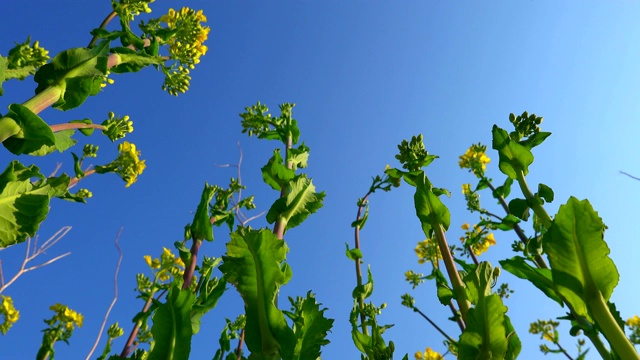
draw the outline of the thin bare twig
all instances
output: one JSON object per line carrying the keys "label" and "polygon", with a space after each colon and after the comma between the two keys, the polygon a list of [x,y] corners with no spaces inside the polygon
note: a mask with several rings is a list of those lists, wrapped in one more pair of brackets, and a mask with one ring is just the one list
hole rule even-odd
{"label": "thin bare twig", "polygon": [[619,171],[620,173],[629,177],[635,180],[636,180],[640,181],[640,178],[633,176],[625,172],[621,171]]}
{"label": "thin bare twig", "polygon": [[86,358],[86,360],[90,359],[98,345],[103,331],[105,327],[109,316],[117,300],[118,296],[118,275],[122,260],[123,254],[121,249],[119,245],[119,239],[122,233],[123,227],[121,227],[114,241],[116,247],[119,254],[118,260],[114,275],[114,296],[103,319],[102,323],[95,342],[92,348]]}
{"label": "thin bare twig", "polygon": [[[27,238],[26,250],[24,259],[19,270],[8,282],[4,283],[4,275],[0,276],[0,294],[5,290],[21,276],[28,272],[51,264],[71,254],[70,252],[60,255],[37,265],[27,267],[27,264],[40,255],[43,254],[60,240],[71,230],[71,226],[65,226],[60,229],[39,247],[37,244],[37,236],[33,241],[33,247],[31,238]],[[2,274],[2,270],[0,268],[0,275]]]}

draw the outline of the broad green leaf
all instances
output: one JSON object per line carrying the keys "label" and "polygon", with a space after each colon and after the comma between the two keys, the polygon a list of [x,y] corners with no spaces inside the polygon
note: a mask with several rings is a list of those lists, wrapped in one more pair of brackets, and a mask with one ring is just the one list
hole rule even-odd
{"label": "broad green leaf", "polygon": [[469,273],[464,277],[464,281],[467,287],[468,300],[473,304],[476,305],[492,292],[491,286],[493,278],[493,270],[491,266],[488,262],[481,262],[475,270]]}
{"label": "broad green leaf", "polygon": [[53,146],[44,146],[38,150],[33,152],[29,153],[29,155],[39,156],[43,156],[53,152],[57,150],[57,151],[61,153],[73,146],[78,142],[71,137],[75,134],[75,130],[71,129],[68,130],[59,131],[54,133],[55,143]]}
{"label": "broad green leaf", "polygon": [[171,287],[167,296],[166,302],[158,307],[153,317],[153,325],[151,329],[155,344],[149,353],[148,360],[175,360],[188,359],[190,354],[192,333],[191,318],[191,308],[195,300],[195,295],[189,290],[181,290],[179,286],[174,283]]}
{"label": "broad green leaf", "polygon": [[0,56],[0,96],[2,96],[4,92],[2,85],[5,81],[9,79],[7,75],[8,65],[8,60],[6,57]]}
{"label": "broad green leaf", "polygon": [[76,48],[63,51],[54,57],[51,62],[40,67],[33,78],[38,84],[36,95],[52,85],[60,89],[60,96],[53,107],[63,110],[68,110],[78,106],[84,102],[88,96],[97,94],[100,90],[100,85],[107,70],[107,61],[109,53],[109,41],[102,41],[91,49],[81,48]]}
{"label": "broad green leaf", "polygon": [[497,225],[498,229],[503,230],[503,231],[512,230],[516,224],[518,224],[521,220],[517,217],[512,214],[509,214],[503,218],[501,222]]}
{"label": "broad green leaf", "polygon": [[281,356],[286,360],[292,359],[296,341],[292,330],[288,327],[283,313],[276,307],[274,303],[279,286],[284,282],[285,276],[280,265],[288,250],[284,241],[277,239],[275,235],[267,229],[257,230],[242,229],[231,234],[231,239],[227,246],[227,253],[223,258],[223,263],[219,268],[225,275],[228,282],[234,285],[244,300],[246,316],[245,341],[254,358],[272,359]]}
{"label": "broad green leaf", "polygon": [[[505,180],[504,184],[496,188],[496,190],[491,194],[496,198],[500,197],[507,198],[509,195],[511,190],[511,186],[513,183],[513,179],[508,177]],[[480,190],[480,184],[479,184],[477,189],[475,191]],[[488,181],[486,186],[487,188],[488,186]],[[485,179],[481,180],[482,181]]]}
{"label": "broad green leaf", "polygon": [[261,168],[263,180],[267,184],[271,186],[274,190],[281,191],[282,187],[287,184],[295,177],[295,171],[286,167],[285,165],[279,149],[275,149],[273,155],[265,166]]}
{"label": "broad green leaf", "polygon": [[20,133],[5,140],[2,144],[11,152],[17,155],[24,154],[35,153],[44,147],[55,146],[56,139],[48,124],[28,108],[20,104],[11,104],[9,107],[10,111],[7,115],[17,122],[21,129]]}
{"label": "broad green leaf", "polygon": [[547,295],[551,299],[557,302],[560,306],[564,306],[563,301],[554,289],[554,284],[552,278],[551,270],[533,267],[527,263],[525,258],[521,257],[515,257],[499,261],[500,265],[507,271],[519,278],[527,280]]}
{"label": "broad green leaf", "polygon": [[551,226],[543,238],[543,248],[548,257],[552,272],[553,279],[557,290],[572,307],[577,314],[591,319],[585,300],[593,295],[595,290],[599,291],[607,302],[619,279],[619,274],[613,262],[608,256],[610,251],[603,238],[605,226],[602,220],[594,210],[588,200],[579,200],[572,196],[566,204],[561,206]]}
{"label": "broad green leaf", "polygon": [[[68,176],[47,180],[35,165],[26,167],[14,159],[0,176],[0,247],[5,247],[25,241],[27,237],[33,237],[38,229],[40,224],[47,217],[50,199],[53,196],[66,197],[69,180]],[[32,183],[31,178],[37,178],[42,180]]]}
{"label": "broad green leaf", "polygon": [[425,174],[421,177],[417,177],[416,190],[414,197],[414,202],[417,215],[422,224],[425,235],[429,237],[429,230],[436,224],[441,224],[446,231],[450,224],[450,213],[448,209],[441,201],[438,196],[433,193],[431,185]]}
{"label": "broad green leaf", "polygon": [[466,328],[460,337],[458,343],[458,355],[460,359],[481,359],[485,360],[492,359],[504,359],[509,346],[505,326],[505,315],[507,308],[503,304],[500,298],[496,293],[482,299],[477,306],[469,310],[467,318]]}
{"label": "broad green leaf", "polygon": [[282,218],[286,224],[286,229],[290,229],[295,227],[302,223],[309,215],[316,212],[322,205],[325,194],[324,192],[316,193],[312,180],[303,175],[299,175],[290,182],[290,191],[287,196],[276,200],[268,212],[266,218],[269,223],[275,222],[278,218]]}
{"label": "broad green leaf", "polygon": [[316,301],[312,293],[308,292],[306,298],[302,299],[300,304],[295,304],[290,297],[290,300],[294,306],[295,312],[291,318],[294,322],[293,330],[296,338],[296,344],[293,359],[299,360],[316,359],[321,355],[321,347],[329,343],[326,337],[333,325],[334,319],[327,319],[324,315],[326,309],[320,309],[320,305]]}
{"label": "broad green leaf", "polygon": [[492,147],[499,152],[499,168],[503,173],[513,179],[516,179],[518,171],[522,170],[525,176],[528,172],[528,166],[533,162],[534,158],[530,150],[517,142],[512,140],[507,132],[494,124],[492,132],[493,136]]}
{"label": "broad green leaf", "polygon": [[211,186],[206,183],[201,196],[201,199],[194,216],[194,219],[191,225],[191,235],[194,240],[204,240],[213,241],[213,233],[209,210],[209,204],[213,197],[215,190],[215,186]]}

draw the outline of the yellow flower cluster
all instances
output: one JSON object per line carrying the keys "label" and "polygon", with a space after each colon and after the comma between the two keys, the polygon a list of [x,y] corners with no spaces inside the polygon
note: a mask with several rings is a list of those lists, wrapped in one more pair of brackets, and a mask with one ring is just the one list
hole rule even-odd
{"label": "yellow flower cluster", "polygon": [[442,259],[438,244],[435,240],[428,238],[418,243],[414,250],[418,258],[419,264],[423,264],[428,261],[431,262],[436,262],[440,259]]}
{"label": "yellow flower cluster", "polygon": [[2,300],[0,306],[0,312],[4,317],[4,322],[0,326],[0,331],[4,336],[12,326],[12,325],[18,321],[20,316],[20,312],[14,307],[12,298],[7,296],[1,295]]}
{"label": "yellow flower cluster", "polygon": [[638,315],[634,315],[634,317],[628,319],[626,323],[627,326],[632,327],[640,327],[640,318]]}
{"label": "yellow flower cluster", "polygon": [[540,334],[541,338],[555,344],[559,341],[558,336],[557,328],[560,323],[552,320],[538,320],[530,324],[529,333],[534,334]]}
{"label": "yellow flower cluster", "polygon": [[484,172],[486,169],[486,165],[490,162],[490,158],[485,154],[487,147],[484,145],[478,144],[474,144],[461,156],[459,158],[459,165],[461,169],[470,169],[476,176],[480,177],[484,176]]}
{"label": "yellow flower cluster", "polygon": [[471,184],[462,184],[462,191],[463,195],[468,195],[472,193],[471,186]]}
{"label": "yellow flower cluster", "polygon": [[145,160],[139,160],[140,152],[136,148],[135,144],[125,141],[118,146],[119,155],[114,162],[117,166],[117,170],[115,172],[127,183],[126,188],[136,182],[138,176],[143,172],[146,167]]}
{"label": "yellow flower cluster", "polygon": [[426,352],[423,352],[419,351],[414,354],[415,359],[418,360],[444,360],[444,357],[439,353],[433,350],[429,347],[427,347],[425,351]]}
{"label": "yellow flower cluster", "polygon": [[167,248],[163,248],[163,252],[159,259],[157,258],[153,259],[149,254],[144,256],[145,261],[150,268],[155,272],[158,279],[163,282],[169,280],[171,276],[182,276],[184,271],[185,265],[181,258],[175,255]]}
{"label": "yellow flower cluster", "polygon": [[412,285],[414,289],[419,285],[425,281],[425,277],[424,274],[420,273],[416,273],[412,270],[408,270],[410,271],[405,272],[405,280]]}
{"label": "yellow flower cluster", "polygon": [[465,236],[460,237],[460,241],[466,245],[470,245],[471,249],[476,256],[480,255],[488,250],[489,247],[496,244],[496,242],[493,233],[489,233],[484,229],[477,225],[474,225],[472,230],[469,224],[465,223],[461,227],[465,232]]}
{"label": "yellow flower cluster", "polygon": [[53,318],[52,321],[58,321],[65,326],[66,331],[72,331],[75,325],[82,328],[84,316],[79,313],[69,308],[65,305],[61,304],[54,304],[49,308],[56,313]]}
{"label": "yellow flower cluster", "polygon": [[178,60],[193,70],[195,64],[199,64],[201,56],[205,55],[208,49],[203,43],[207,40],[211,28],[201,25],[208,20],[201,10],[197,11],[184,7],[179,11],[175,11],[174,9],[170,9],[167,14],[161,17],[160,21],[166,23],[169,29],[177,30],[177,35],[168,41],[171,57]]}

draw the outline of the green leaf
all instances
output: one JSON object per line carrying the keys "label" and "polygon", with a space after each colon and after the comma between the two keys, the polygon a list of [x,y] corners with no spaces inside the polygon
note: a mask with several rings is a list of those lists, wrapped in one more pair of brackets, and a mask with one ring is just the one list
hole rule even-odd
{"label": "green leaf", "polygon": [[528,149],[530,150],[534,147],[540,145],[545,139],[551,135],[551,133],[549,132],[537,132],[529,137],[529,138],[525,140],[520,142],[520,144],[524,146]]}
{"label": "green leaf", "polygon": [[68,130],[59,131],[54,133],[55,143],[53,146],[44,146],[38,150],[32,152],[28,155],[39,156],[43,156],[53,152],[57,150],[60,154],[77,143],[77,141],[71,137],[75,134],[75,130],[71,129]]}
{"label": "green leaf", "polygon": [[521,220],[517,217],[512,214],[508,214],[508,215],[504,217],[500,223],[499,222],[498,228],[503,231],[512,230],[516,224],[518,224]]}
{"label": "green leaf", "polygon": [[209,210],[209,204],[213,197],[215,190],[215,186],[211,186],[206,183],[201,196],[201,200],[194,216],[194,219],[191,225],[191,235],[194,240],[204,240],[213,241],[213,233]]}
{"label": "green leaf", "polygon": [[482,299],[477,306],[469,310],[467,317],[467,327],[459,338],[458,347],[459,352],[458,355],[460,359],[504,359],[509,345],[506,337],[505,318],[506,308],[497,294],[492,294]]}
{"label": "green leaf", "polygon": [[[496,190],[492,192],[493,197],[497,199],[497,198],[501,197],[506,198],[509,196],[513,179],[508,177],[505,180],[504,184],[496,188]],[[477,188],[476,191],[480,190],[480,183]],[[487,188],[488,186],[488,182],[486,186]],[[481,180],[482,181],[485,179]]]}
{"label": "green leaf", "polygon": [[292,168],[294,171],[298,168],[306,168],[308,165],[309,152],[309,148],[302,143],[298,148],[290,148],[288,151],[288,162],[291,162]]}
{"label": "green leaf", "polygon": [[18,155],[23,154],[36,153],[44,147],[55,146],[56,139],[48,124],[28,108],[20,104],[11,104],[9,107],[10,111],[7,115],[16,121],[21,129],[20,133],[5,140],[3,144],[11,153]]}
{"label": "green leaf", "polygon": [[429,237],[429,230],[437,224],[441,224],[446,231],[450,224],[450,213],[448,209],[441,201],[437,195],[433,193],[431,184],[424,173],[422,177],[417,177],[416,190],[414,197],[414,202],[417,216],[421,222],[423,230],[426,236]]}
{"label": "green leaf", "polygon": [[5,81],[9,79],[7,75],[8,65],[8,60],[6,57],[0,56],[0,96],[2,96],[4,92],[2,85]]}
{"label": "green leaf", "polygon": [[515,360],[520,352],[522,348],[522,344],[519,338],[516,333],[514,328],[508,316],[504,314],[504,324],[507,336],[508,345],[507,352],[505,356],[505,360]]}
{"label": "green leaf", "polygon": [[361,229],[364,227],[368,218],[369,207],[365,205],[365,209],[364,213],[361,218],[352,222],[351,227],[357,227]]}
{"label": "green leaf", "polygon": [[287,230],[295,227],[302,223],[310,214],[314,213],[323,206],[322,202],[325,196],[325,192],[316,193],[312,180],[303,175],[299,175],[291,181],[289,185],[290,191],[287,196],[277,199],[268,212],[266,218],[269,223],[275,222],[278,218],[282,218],[286,225]]}
{"label": "green leaf", "polygon": [[271,186],[275,191],[281,191],[282,187],[287,184],[295,177],[295,171],[286,167],[285,165],[279,149],[275,149],[273,155],[265,166],[261,168],[263,178],[264,182]]}
{"label": "green leaf", "polygon": [[514,257],[512,258],[499,261],[500,265],[507,271],[519,278],[527,280],[547,295],[551,299],[557,302],[560,306],[564,306],[562,299],[556,292],[554,288],[554,284],[552,278],[551,270],[533,267],[527,263],[525,258],[521,257]]}
{"label": "green leaf", "polygon": [[619,280],[619,274],[613,262],[608,255],[610,251],[603,238],[605,226],[602,220],[594,210],[588,200],[579,200],[572,196],[566,204],[561,206],[551,226],[543,238],[543,248],[548,257],[551,266],[553,279],[557,290],[572,307],[577,314],[591,319],[585,300],[594,296],[594,291],[599,291],[607,302]]}
{"label": "green leaf", "polygon": [[365,299],[369,297],[373,292],[374,288],[374,284],[371,271],[369,265],[368,270],[368,281],[364,284],[355,287],[352,293],[352,297],[355,299],[361,299],[359,298]]}
{"label": "green leaf", "polygon": [[437,296],[439,300],[442,305],[448,306],[453,298],[454,294],[445,277],[440,270],[434,267],[432,273],[435,276],[437,289]]}
{"label": "green leaf", "polygon": [[529,207],[528,203],[525,199],[515,198],[510,201],[508,205],[510,213],[523,220],[527,221],[530,215]]}
{"label": "green leaf", "polygon": [[284,241],[277,239],[275,235],[267,229],[257,230],[242,229],[231,234],[231,239],[227,246],[227,253],[223,258],[223,263],[219,268],[225,275],[228,281],[234,285],[244,300],[246,316],[245,341],[254,358],[270,359],[279,356],[288,359],[292,358],[296,341],[293,331],[288,327],[283,313],[276,307],[274,303],[278,289],[285,280],[285,276],[279,264],[285,259],[285,255],[288,250]]}
{"label": "green leaf", "polygon": [[118,64],[110,69],[111,72],[118,73],[136,72],[147,66],[163,64],[165,61],[162,57],[158,56],[149,55],[143,52],[141,53],[137,52],[126,47],[111,48],[111,52],[118,54]]}
{"label": "green leaf", "polygon": [[181,290],[175,282],[171,287],[167,296],[166,302],[158,307],[153,317],[153,325],[151,330],[155,343],[148,356],[148,360],[175,360],[188,359],[190,354],[192,333],[191,320],[191,308],[195,301],[195,295],[189,290]]}
{"label": "green leaf", "polygon": [[493,136],[492,147],[499,152],[499,168],[503,173],[513,179],[516,179],[518,171],[523,171],[525,176],[528,172],[528,166],[532,163],[534,159],[533,155],[529,149],[515,141],[512,140],[507,132],[494,124],[492,132]]}
{"label": "green leaf", "polygon": [[554,198],[554,193],[552,189],[546,185],[541,183],[540,183],[538,187],[538,191],[537,195],[541,198],[548,203],[552,202]]}
{"label": "green leaf", "polygon": [[298,306],[290,299],[296,311],[293,318],[294,322],[293,330],[296,338],[296,344],[293,359],[298,359],[302,360],[319,358],[321,354],[321,347],[330,343],[326,338],[328,333],[333,325],[334,319],[327,319],[324,315],[326,309],[320,309],[320,304],[317,303],[312,293],[308,292],[306,297]]}
{"label": "green leaf", "polygon": [[33,78],[38,84],[36,95],[49,87],[56,87],[60,89],[60,96],[52,107],[63,110],[68,110],[78,106],[84,102],[88,96],[97,94],[100,90],[100,86],[107,71],[107,63],[109,52],[109,41],[102,41],[91,49],[81,48],[76,48],[63,51],[54,57],[51,62],[40,67]]}
{"label": "green leaf", "polygon": [[363,257],[363,255],[360,249],[354,248],[355,249],[350,249],[348,243],[345,243],[346,247],[346,254],[349,259],[354,261]]}
{"label": "green leaf", "polygon": [[[226,281],[224,278],[220,279],[214,278],[205,280],[201,285],[199,294],[192,308],[191,318],[191,322],[193,334],[197,334],[199,332],[201,321],[201,317],[215,307],[219,300],[226,290]],[[211,273],[208,274],[210,277]]]}
{"label": "green leaf", "polygon": [[[27,237],[33,237],[38,229],[40,224],[47,217],[50,199],[53,195],[63,197],[68,193],[67,189],[69,181],[69,176],[46,179],[35,165],[26,167],[14,159],[0,176],[0,247],[5,247],[25,241]],[[30,182],[32,178],[42,179],[34,183]]]}

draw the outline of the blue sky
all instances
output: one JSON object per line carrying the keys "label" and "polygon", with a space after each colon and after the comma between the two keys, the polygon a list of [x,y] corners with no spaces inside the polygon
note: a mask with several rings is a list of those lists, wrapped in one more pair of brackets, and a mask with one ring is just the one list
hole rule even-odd
{"label": "blue sky", "polygon": [[[119,280],[119,299],[108,323],[117,321],[128,331],[143,302],[135,298],[135,273],[146,271],[143,254],[157,255],[182,237],[183,227],[192,219],[204,182],[226,185],[236,170],[215,165],[238,162],[238,141],[243,151],[243,180],[247,194],[255,194],[259,211],[267,210],[278,195],[261,181],[260,170],[277,144],[241,135],[239,112],[260,100],[278,115],[278,103],[293,102],[304,142],[312,149],[308,172],[317,188],[326,192],[325,206],[303,225],[286,233],[294,279],[281,291],[282,296],[297,296],[313,290],[336,322],[323,353],[323,359],[353,359],[359,357],[350,337],[348,318],[355,279],[352,263],[344,256],[344,242],[354,243],[351,223],[356,215],[356,200],[367,192],[371,177],[382,172],[386,164],[395,165],[396,144],[422,132],[429,152],[441,156],[427,170],[434,185],[451,189],[452,197],[444,201],[452,211],[451,240],[462,236],[461,223],[478,221],[466,211],[459,185],[474,179],[457,166],[457,158],[473,143],[489,144],[492,124],[508,128],[508,114],[528,111],[544,117],[542,129],[554,133],[535,153],[529,184],[545,183],[553,188],[557,199],[548,207],[552,213],[571,196],[589,199],[609,228],[605,236],[622,277],[613,297],[624,318],[640,313],[636,304],[637,286],[632,276],[639,273],[637,230],[640,183],[618,173],[622,170],[640,176],[638,153],[640,74],[640,27],[636,24],[640,6],[635,2],[521,1],[462,2],[424,1],[387,2],[377,1],[158,1],[153,4],[154,15],[184,6],[204,9],[211,31],[207,45],[210,50],[194,71],[190,92],[175,98],[161,91],[162,75],[151,69],[115,77],[115,83],[77,109],[64,113],[50,108],[40,115],[51,124],[88,117],[99,123],[111,111],[132,116],[136,130],[128,140],[137,143],[148,166],[142,177],[129,189],[115,176],[92,176],[81,183],[95,194],[86,205],[54,201],[39,236],[44,240],[66,224],[74,228],[46,255],[51,257],[71,250],[72,255],[46,268],[25,275],[7,290],[23,317],[0,342],[3,359],[20,359],[36,353],[41,337],[42,319],[50,317],[49,305],[60,301],[85,315],[85,326],[75,332],[70,345],[60,344],[55,348],[59,358],[85,358],[113,295],[112,279],[117,257],[113,241],[120,227],[124,228],[120,241],[124,254]],[[412,291],[402,275],[409,269],[427,273],[428,267],[418,265],[413,249],[424,237],[413,209],[411,188],[405,187],[372,196],[370,218],[362,233],[364,261],[370,265],[376,282],[372,301],[389,303],[379,322],[396,324],[384,337],[395,342],[398,356],[431,347],[443,352],[442,336],[400,303],[400,295],[410,291],[420,308],[457,339],[457,329],[435,297],[435,286],[429,282]],[[90,31],[110,12],[110,1],[38,1],[5,3],[0,54],[30,35],[53,54],[70,47],[87,46]],[[562,316],[567,311],[541,296],[537,289],[504,273],[501,279],[517,291],[505,303],[524,346],[520,359],[538,359],[540,339],[528,332],[530,322]],[[241,300],[231,288],[218,306],[204,318],[208,323],[194,339],[192,359],[212,358],[225,317],[234,318],[243,310]],[[35,86],[31,80],[6,83],[0,106],[29,99]],[[480,259],[494,262],[511,255],[512,234],[498,233],[496,246]],[[16,271],[25,248],[17,245],[0,253],[5,279]],[[39,164],[45,174],[53,170],[56,160],[70,173],[72,159],[68,153],[50,159],[20,158],[22,162]],[[204,244],[202,251],[209,256],[222,256],[228,235],[220,228],[213,243]],[[489,174],[498,184],[505,178],[497,169],[497,154],[490,152]],[[96,137],[79,141],[99,143],[105,163],[116,149]],[[562,345],[575,354],[567,323],[560,324]],[[113,348],[120,350],[126,339],[119,339]],[[266,225],[262,218],[251,225],[257,227]],[[494,206],[486,193],[484,206]]]}

